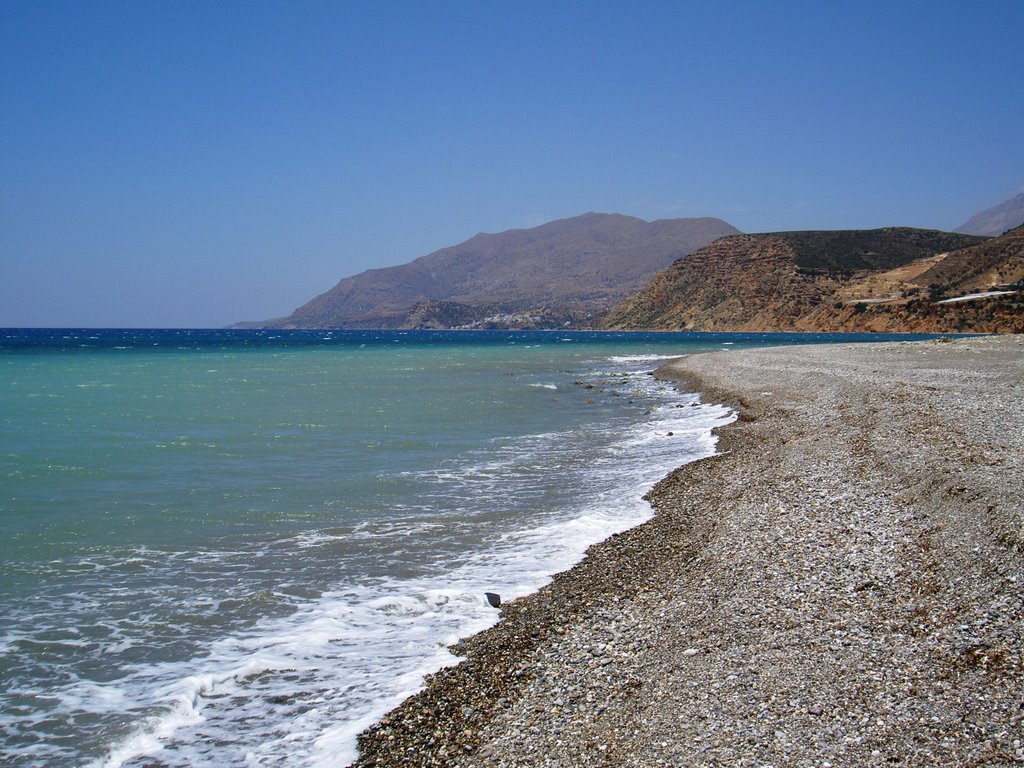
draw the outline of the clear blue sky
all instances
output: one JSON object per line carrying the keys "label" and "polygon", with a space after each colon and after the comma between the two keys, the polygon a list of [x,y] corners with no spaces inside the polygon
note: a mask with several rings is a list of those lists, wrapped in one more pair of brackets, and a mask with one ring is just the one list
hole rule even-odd
{"label": "clear blue sky", "polygon": [[747,231],[904,225],[947,229],[1024,189],[1024,1],[810,2],[254,2],[0,0],[0,326],[210,326],[282,316],[351,273],[405,262],[483,231],[495,232],[592,211],[626,213],[647,219],[712,215]]}

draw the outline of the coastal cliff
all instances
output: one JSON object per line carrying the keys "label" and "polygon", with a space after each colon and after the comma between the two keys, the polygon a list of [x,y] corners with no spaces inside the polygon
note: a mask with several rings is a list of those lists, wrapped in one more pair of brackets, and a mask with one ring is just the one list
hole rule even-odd
{"label": "coastal cliff", "polygon": [[1024,297],[1020,291],[1024,273],[1024,226],[992,238],[907,228],[855,231],[788,232],[725,237],[677,261],[636,294],[613,308],[601,323],[603,328],[639,330],[856,332],[1024,332]]}

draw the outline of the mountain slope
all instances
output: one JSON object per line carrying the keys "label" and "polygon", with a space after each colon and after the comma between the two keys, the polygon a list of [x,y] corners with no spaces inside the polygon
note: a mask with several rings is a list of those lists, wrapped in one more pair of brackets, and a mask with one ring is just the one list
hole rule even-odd
{"label": "mountain slope", "polygon": [[920,279],[923,284],[936,287],[946,294],[955,295],[982,291],[994,286],[1006,286],[1024,281],[1024,224],[1000,236],[991,238],[971,247],[962,249],[950,254],[921,275]]}
{"label": "mountain slope", "polygon": [[1024,223],[1024,191],[998,205],[975,214],[972,218],[956,230],[958,232],[977,235],[987,235],[992,236],[1001,234]]}
{"label": "mountain slope", "polygon": [[1020,294],[1002,294],[978,300],[938,304],[939,298],[952,297],[1024,280],[1024,228],[990,239],[928,230],[889,228],[869,231],[793,232],[725,237],[679,260],[653,279],[642,291],[611,309],[602,325],[610,329],[730,331],[1024,331],[1024,317]]}
{"label": "mountain slope", "polygon": [[442,249],[401,266],[371,270],[341,280],[335,287],[307,303],[288,317],[265,324],[274,327],[392,328],[449,327],[459,319],[483,323],[488,316],[504,313],[546,318],[545,322],[560,325],[605,312],[608,307],[639,289],[646,281],[677,258],[737,229],[716,218],[673,219],[650,222],[624,215],[591,213],[526,229],[478,235],[458,245]]}

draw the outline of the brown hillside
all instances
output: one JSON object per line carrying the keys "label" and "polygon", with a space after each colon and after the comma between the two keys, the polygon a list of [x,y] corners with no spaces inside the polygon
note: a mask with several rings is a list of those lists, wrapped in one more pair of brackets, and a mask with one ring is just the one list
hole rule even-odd
{"label": "brown hillside", "polygon": [[614,329],[733,331],[880,331],[893,332],[1024,331],[1024,314],[1019,293],[945,304],[936,301],[1021,281],[1024,235],[1020,229],[992,239],[917,229],[890,228],[866,231],[780,233],[726,237],[681,259],[652,280],[642,291],[613,308],[605,318],[604,327]]}
{"label": "brown hillside", "polygon": [[926,285],[934,285],[950,295],[969,293],[984,290],[992,286],[1014,284],[1024,279],[1024,226],[1020,226],[1000,236],[952,253],[920,276],[920,281]]}

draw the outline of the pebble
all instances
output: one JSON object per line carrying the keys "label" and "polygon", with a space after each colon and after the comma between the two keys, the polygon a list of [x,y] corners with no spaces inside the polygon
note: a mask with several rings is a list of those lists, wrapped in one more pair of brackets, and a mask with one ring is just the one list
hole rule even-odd
{"label": "pebble", "polygon": [[596,765],[807,765],[846,768],[889,762],[903,766],[997,764],[1020,761],[1024,631],[1024,487],[1024,434],[1018,422],[1024,377],[1024,338],[1002,337],[908,344],[813,346],[689,356],[674,370],[711,399],[744,408],[744,418],[721,431],[719,456],[682,467],[648,494],[658,513],[652,521],[590,549],[587,559],[532,597],[502,607],[502,622],[454,648],[466,661],[433,675],[427,688],[362,736],[359,766],[451,766],[455,768],[581,768]]}

